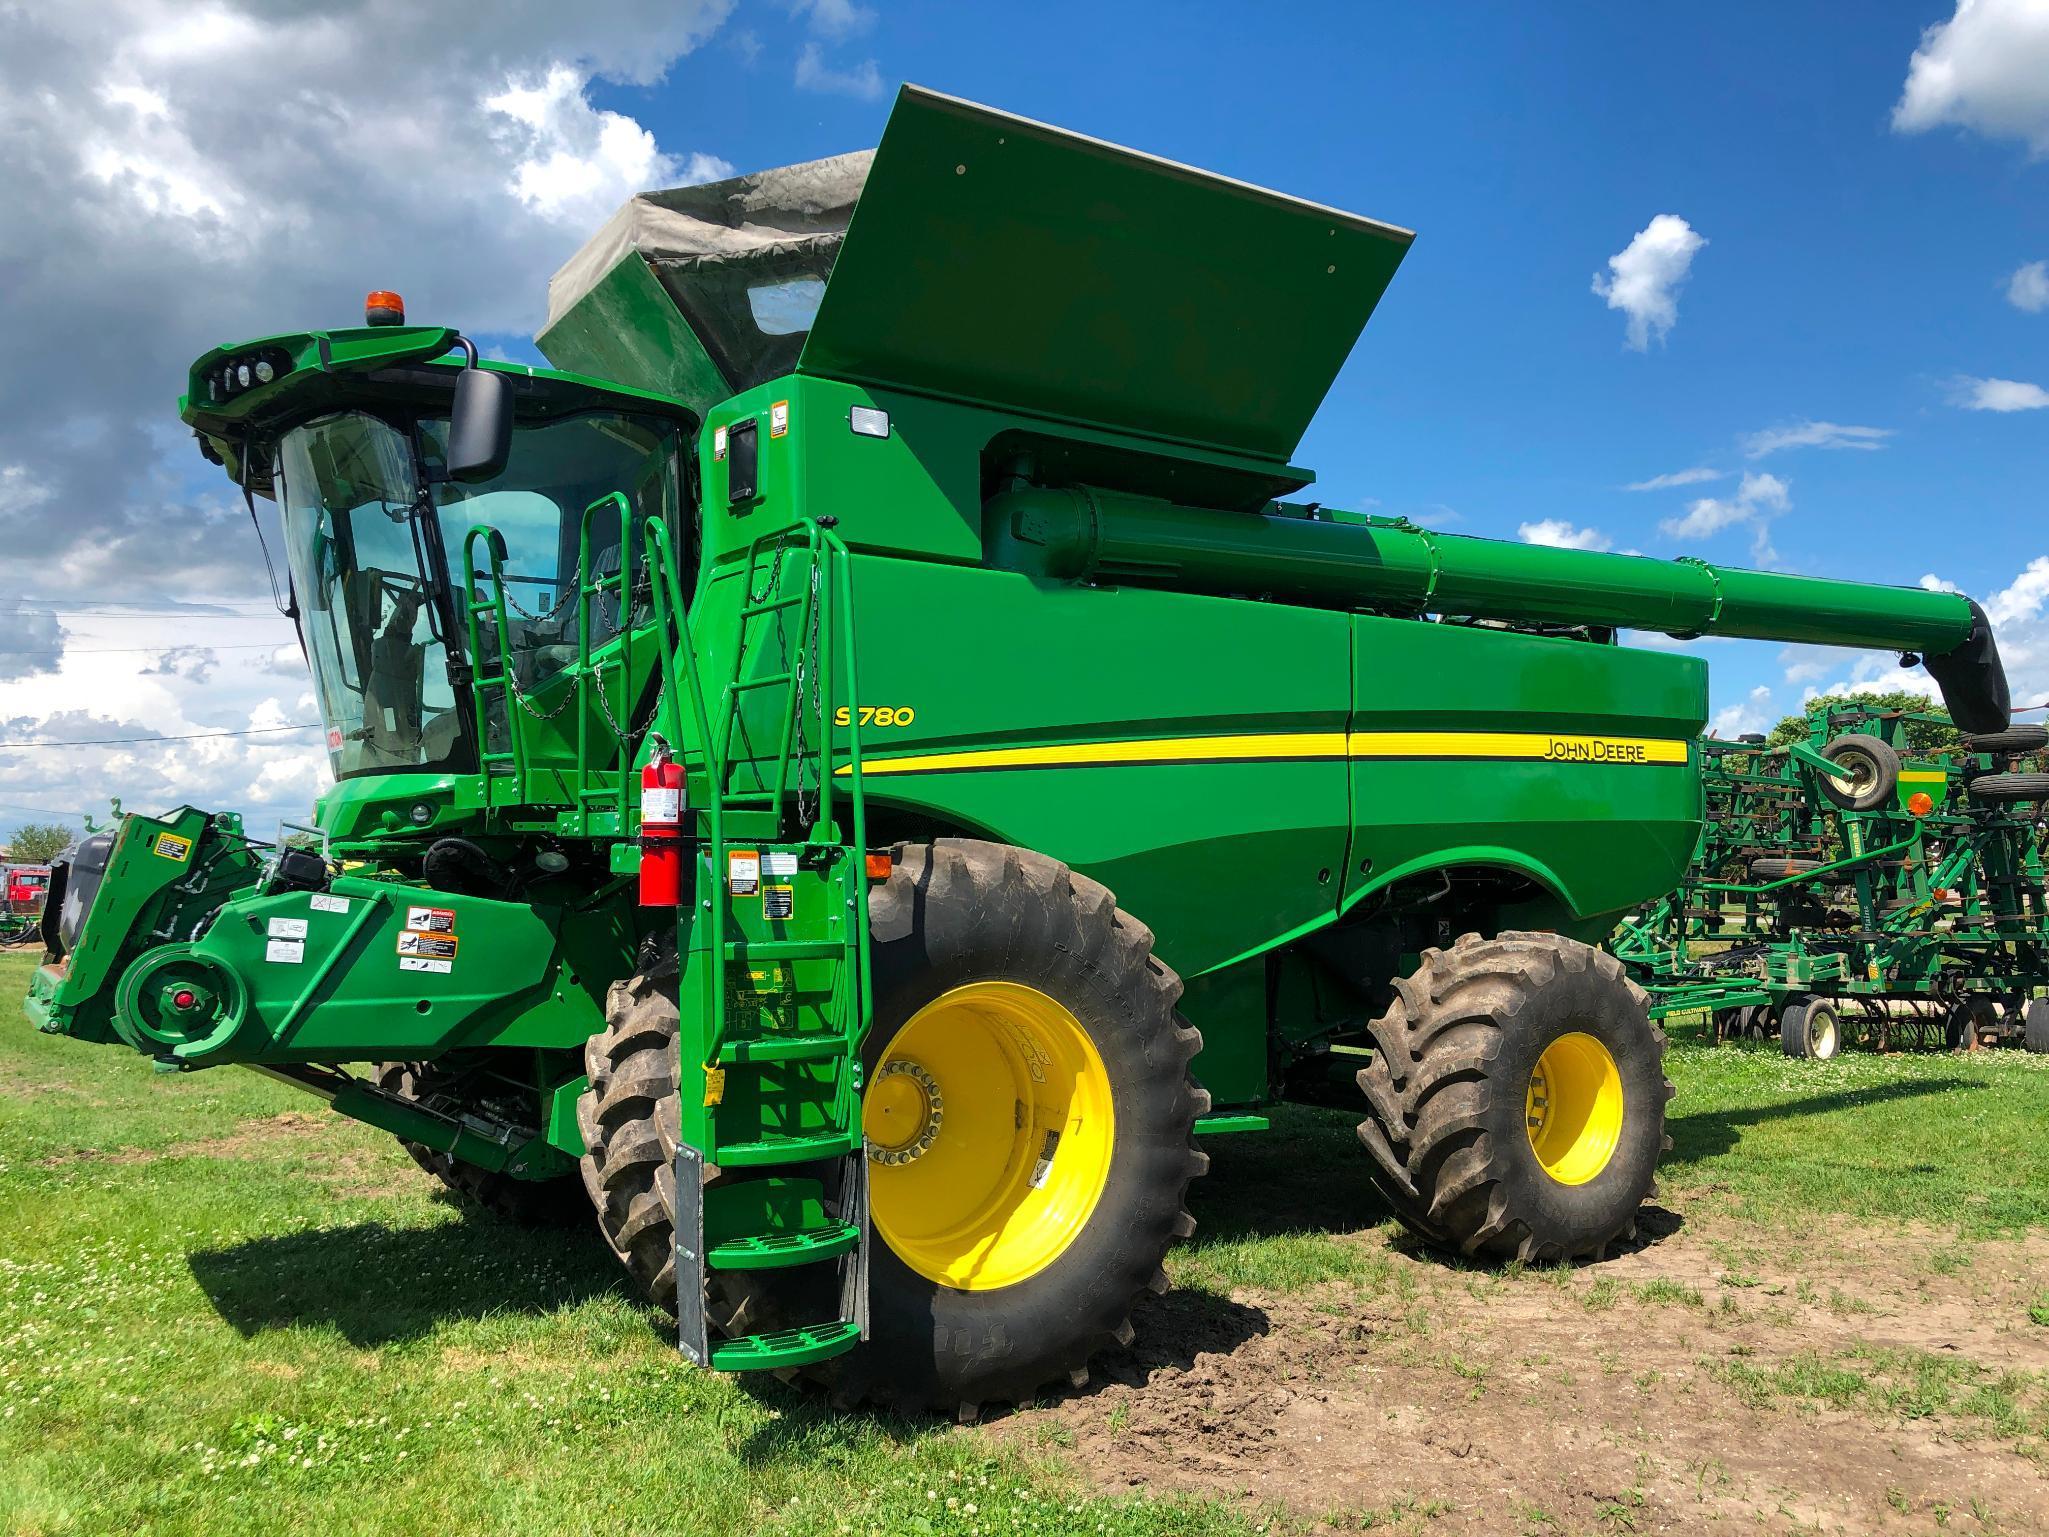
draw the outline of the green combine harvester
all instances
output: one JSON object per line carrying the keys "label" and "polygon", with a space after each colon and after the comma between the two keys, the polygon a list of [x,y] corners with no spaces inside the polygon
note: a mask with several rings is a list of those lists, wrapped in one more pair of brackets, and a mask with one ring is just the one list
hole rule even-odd
{"label": "green combine harvester", "polygon": [[1320,506],[1289,457],[1410,245],[1409,232],[910,87],[875,151],[634,199],[554,280],[542,349],[564,372],[482,361],[464,337],[375,294],[366,327],[282,334],[212,350],[193,364],[182,418],[249,497],[275,501],[334,776],[313,847],[260,844],[227,815],[128,816],[66,860],[27,1010],[42,1030],[137,1048],[168,1070],[253,1066],[395,1135],[456,1191],[518,1219],[592,1218],[701,1365],[798,1371],[849,1399],[963,1410],[1082,1380],[1194,1226],[1184,1203],[1207,1134],[1258,1130],[1275,1100],[1346,1098],[1361,1110],[1362,1167],[1302,1178],[1370,1178],[1411,1228],[1448,1251],[1544,1263],[1598,1255],[1631,1233],[1664,1143],[1663,1041],[1640,992],[1593,942],[1681,877],[1700,831],[1704,664],[1616,643],[1622,627],[1914,651],[1969,730],[2006,726],[2006,683],[1983,614],[1963,596],[1485,541]]}

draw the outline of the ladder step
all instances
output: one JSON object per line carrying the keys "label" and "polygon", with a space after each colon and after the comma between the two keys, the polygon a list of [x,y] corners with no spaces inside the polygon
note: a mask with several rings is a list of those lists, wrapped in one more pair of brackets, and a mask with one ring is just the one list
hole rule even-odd
{"label": "ladder step", "polygon": [[829,1323],[716,1341],[710,1353],[710,1367],[718,1371],[739,1371],[797,1366],[832,1358],[853,1347],[860,1339],[860,1326],[855,1320],[839,1320]]}
{"label": "ladder step", "polygon": [[726,960],[749,960],[830,959],[846,958],[849,947],[842,941],[796,941],[792,940],[750,941],[728,941],[724,947]]}
{"label": "ladder step", "polygon": [[859,1241],[860,1229],[853,1223],[834,1222],[818,1227],[796,1231],[730,1239],[711,1247],[706,1258],[711,1269],[730,1270],[753,1270],[790,1267],[836,1257],[852,1250]]}
{"label": "ladder step", "polygon": [[711,1159],[722,1167],[755,1167],[804,1162],[848,1154],[861,1144],[859,1133],[851,1129],[829,1131],[801,1137],[767,1137],[757,1141],[721,1144]]}
{"label": "ladder step", "polygon": [[731,1041],[721,1044],[718,1061],[722,1065],[779,1062],[832,1060],[847,1055],[849,1043],[840,1035],[799,1035],[786,1037]]}

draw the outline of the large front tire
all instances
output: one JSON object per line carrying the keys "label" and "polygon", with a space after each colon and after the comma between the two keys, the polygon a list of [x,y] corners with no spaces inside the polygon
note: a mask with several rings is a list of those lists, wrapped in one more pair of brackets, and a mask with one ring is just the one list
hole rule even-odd
{"label": "large front tire", "polygon": [[1370,1114],[1358,1127],[1377,1184],[1401,1220],[1426,1241],[1467,1256],[1549,1263],[1603,1255],[1610,1244],[1631,1237],[1663,1149],[1665,1105],[1673,1092],[1662,1071],[1666,1037],[1647,1017],[1645,999],[1612,956],[1552,933],[1506,933],[1490,940],[1468,933],[1448,949],[1426,949],[1415,972],[1397,982],[1395,1002],[1370,1027],[1376,1049],[1372,1064],[1357,1076]]}
{"label": "large front tire", "polygon": [[[1207,1167],[1191,1132],[1209,1100],[1186,1071],[1201,1039],[1175,1012],[1180,980],[1151,954],[1152,936],[1102,886],[1041,855],[981,841],[947,839],[896,849],[891,877],[870,892],[875,1015],[864,1055],[871,1216],[869,1341],[808,1373],[841,1398],[947,1411],[1030,1399],[1046,1386],[1081,1381],[1095,1352],[1131,1341],[1130,1308],[1144,1292],[1165,1290],[1164,1251],[1195,1228],[1184,1207],[1188,1182]],[[590,1088],[578,1109],[587,1150],[583,1168],[607,1238],[654,1301],[672,1311],[677,1012],[673,976],[618,984],[609,1001],[607,1029],[587,1047]],[[822,1266],[718,1274],[706,1315],[726,1335],[827,1317],[837,1294]]]}

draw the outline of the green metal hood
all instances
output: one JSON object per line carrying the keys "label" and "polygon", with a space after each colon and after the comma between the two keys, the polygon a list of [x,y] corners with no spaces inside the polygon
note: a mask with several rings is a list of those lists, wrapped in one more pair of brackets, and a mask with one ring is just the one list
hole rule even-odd
{"label": "green metal hood", "polygon": [[1287,461],[1410,245],[1410,232],[908,85],[900,92],[800,358],[800,372],[869,384],[906,388]]}
{"label": "green metal hood", "polygon": [[704,412],[729,395],[790,372],[951,397],[1286,463],[1407,249],[1411,233],[907,85],[897,99],[879,149],[632,198],[551,280],[549,321],[536,342],[556,366],[672,395]]}

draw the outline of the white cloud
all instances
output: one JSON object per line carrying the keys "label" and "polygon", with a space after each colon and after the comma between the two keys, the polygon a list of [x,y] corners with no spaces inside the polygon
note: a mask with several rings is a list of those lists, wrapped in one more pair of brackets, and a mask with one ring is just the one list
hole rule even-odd
{"label": "white cloud", "polygon": [[876,60],[870,58],[848,68],[839,68],[826,63],[822,45],[815,40],[804,44],[797,63],[794,77],[797,88],[832,94],[842,94],[866,100],[878,99],[883,93],[884,85]]}
{"label": "white cloud", "polygon": [[1577,527],[1559,518],[1519,524],[1518,535],[1526,543],[1558,548],[1591,551],[1608,551],[1612,546],[1612,539],[1593,527]]}
{"label": "white cloud", "polygon": [[1730,526],[1749,520],[1749,509],[1731,499],[1701,498],[1691,503],[1686,513],[1680,517],[1662,520],[1660,525],[1661,531],[1673,538],[1692,539],[1708,537]]}
{"label": "white cloud", "polygon": [[1749,435],[1743,442],[1747,457],[1758,458],[1788,449],[1808,447],[1826,449],[1879,450],[1893,433],[1892,429],[1809,420],[1788,426],[1763,430]]}
{"label": "white cloud", "polygon": [[1677,320],[1676,292],[1688,275],[1693,257],[1706,242],[1683,218],[1672,214],[1659,214],[1619,253],[1608,259],[1608,274],[1596,273],[1591,284],[1593,293],[1627,315],[1626,342],[1631,350],[1645,351],[1652,337],[1662,341]]}
{"label": "white cloud", "polygon": [[[592,103],[597,81],[650,86],[724,21],[731,0],[501,0],[482,27],[471,8],[370,0],[267,7],[213,0],[110,0],[90,6],[0,6],[0,208],[0,327],[10,350],[0,383],[0,619],[24,591],[67,613],[83,599],[147,596],[157,609],[261,594],[264,574],[239,496],[193,449],[166,401],[194,356],[221,343],[297,327],[351,324],[351,300],[373,286],[404,292],[414,315],[486,338],[529,331],[545,313],[546,278],[592,226],[636,190],[724,173],[726,162],[688,145],[664,144],[628,114]],[[34,605],[0,637],[0,715],[36,728],[91,700],[88,735],[184,735],[315,718],[289,626],[271,614],[55,618]],[[97,810],[111,792],[142,808],[192,803],[251,815],[303,817],[326,769],[317,731],[81,751],[0,752],[0,800]]]}
{"label": "white cloud", "polygon": [[2007,287],[2007,299],[2014,307],[2028,313],[2040,313],[2049,309],[2049,262],[2038,260],[2019,266],[2010,277]]}
{"label": "white cloud", "polygon": [[1951,382],[1952,403],[1965,409],[2003,413],[2049,408],[2049,391],[2034,383],[2002,379],[1961,376]]}
{"label": "white cloud", "polygon": [[1773,474],[1746,471],[1733,498],[1700,498],[1691,503],[1684,515],[1660,521],[1660,530],[1670,538],[1688,540],[1705,539],[1732,527],[1747,526],[1753,530],[1752,558],[1762,564],[1774,563],[1777,557],[1769,542],[1768,530],[1772,515],[1790,509],[1788,484]]}
{"label": "white cloud", "polygon": [[1623,489],[1633,492],[1647,492],[1681,487],[1726,478],[1727,472],[1703,466],[1695,466],[1675,472],[1661,474],[1642,481],[1628,484]]}
{"label": "white cloud", "polygon": [[1918,581],[1917,585],[1924,590],[1942,592],[1959,593],[1963,590],[1956,584],[1933,573],[1925,573]]}
{"label": "white cloud", "polygon": [[1903,91],[1891,118],[1898,132],[1917,132],[1944,125],[1969,129],[1989,137],[2022,139],[2035,157],[2049,155],[2049,7],[2040,0],[1959,0],[1952,19],[1927,28],[1911,58]]}
{"label": "white cloud", "polygon": [[583,234],[610,215],[623,198],[641,190],[715,180],[732,174],[734,167],[720,158],[697,153],[684,160],[659,150],[653,134],[628,117],[593,108],[586,95],[590,77],[587,72],[557,63],[538,77],[521,80],[481,100],[483,110],[505,121],[494,125],[498,140],[515,159],[507,185],[524,206],[542,218]]}
{"label": "white cloud", "polygon": [[33,606],[20,598],[0,599],[0,680],[10,680],[54,671],[59,663],[67,633],[53,612]]}
{"label": "white cloud", "polygon": [[1773,695],[1770,686],[1760,684],[1754,687],[1743,701],[1723,708],[1714,715],[1709,734],[1727,740],[1733,740],[1744,735],[1767,732],[1774,721],[1770,708]]}
{"label": "white cloud", "polygon": [[832,41],[840,41],[867,31],[876,21],[875,11],[847,0],[798,0],[793,10],[808,15],[810,28],[816,35]]}
{"label": "white cloud", "polygon": [[[650,180],[693,175],[693,158],[588,98],[596,80],[649,85],[720,24],[730,0],[589,0],[577,6],[506,0],[484,28],[466,8],[373,0],[267,7],[165,0],[113,0],[96,6],[0,6],[0,206],[16,211],[0,222],[0,332],[9,338],[9,364],[0,374],[0,535],[10,559],[0,588],[80,593],[146,576],[160,594],[209,597],[248,591],[261,576],[249,542],[224,526],[242,515],[217,472],[205,471],[167,408],[165,384],[210,346],[297,326],[351,323],[348,299],[374,286],[405,292],[416,318],[444,320],[474,334],[528,331],[544,313],[546,277],[596,221]],[[66,517],[21,516],[23,497],[65,506]]]}

